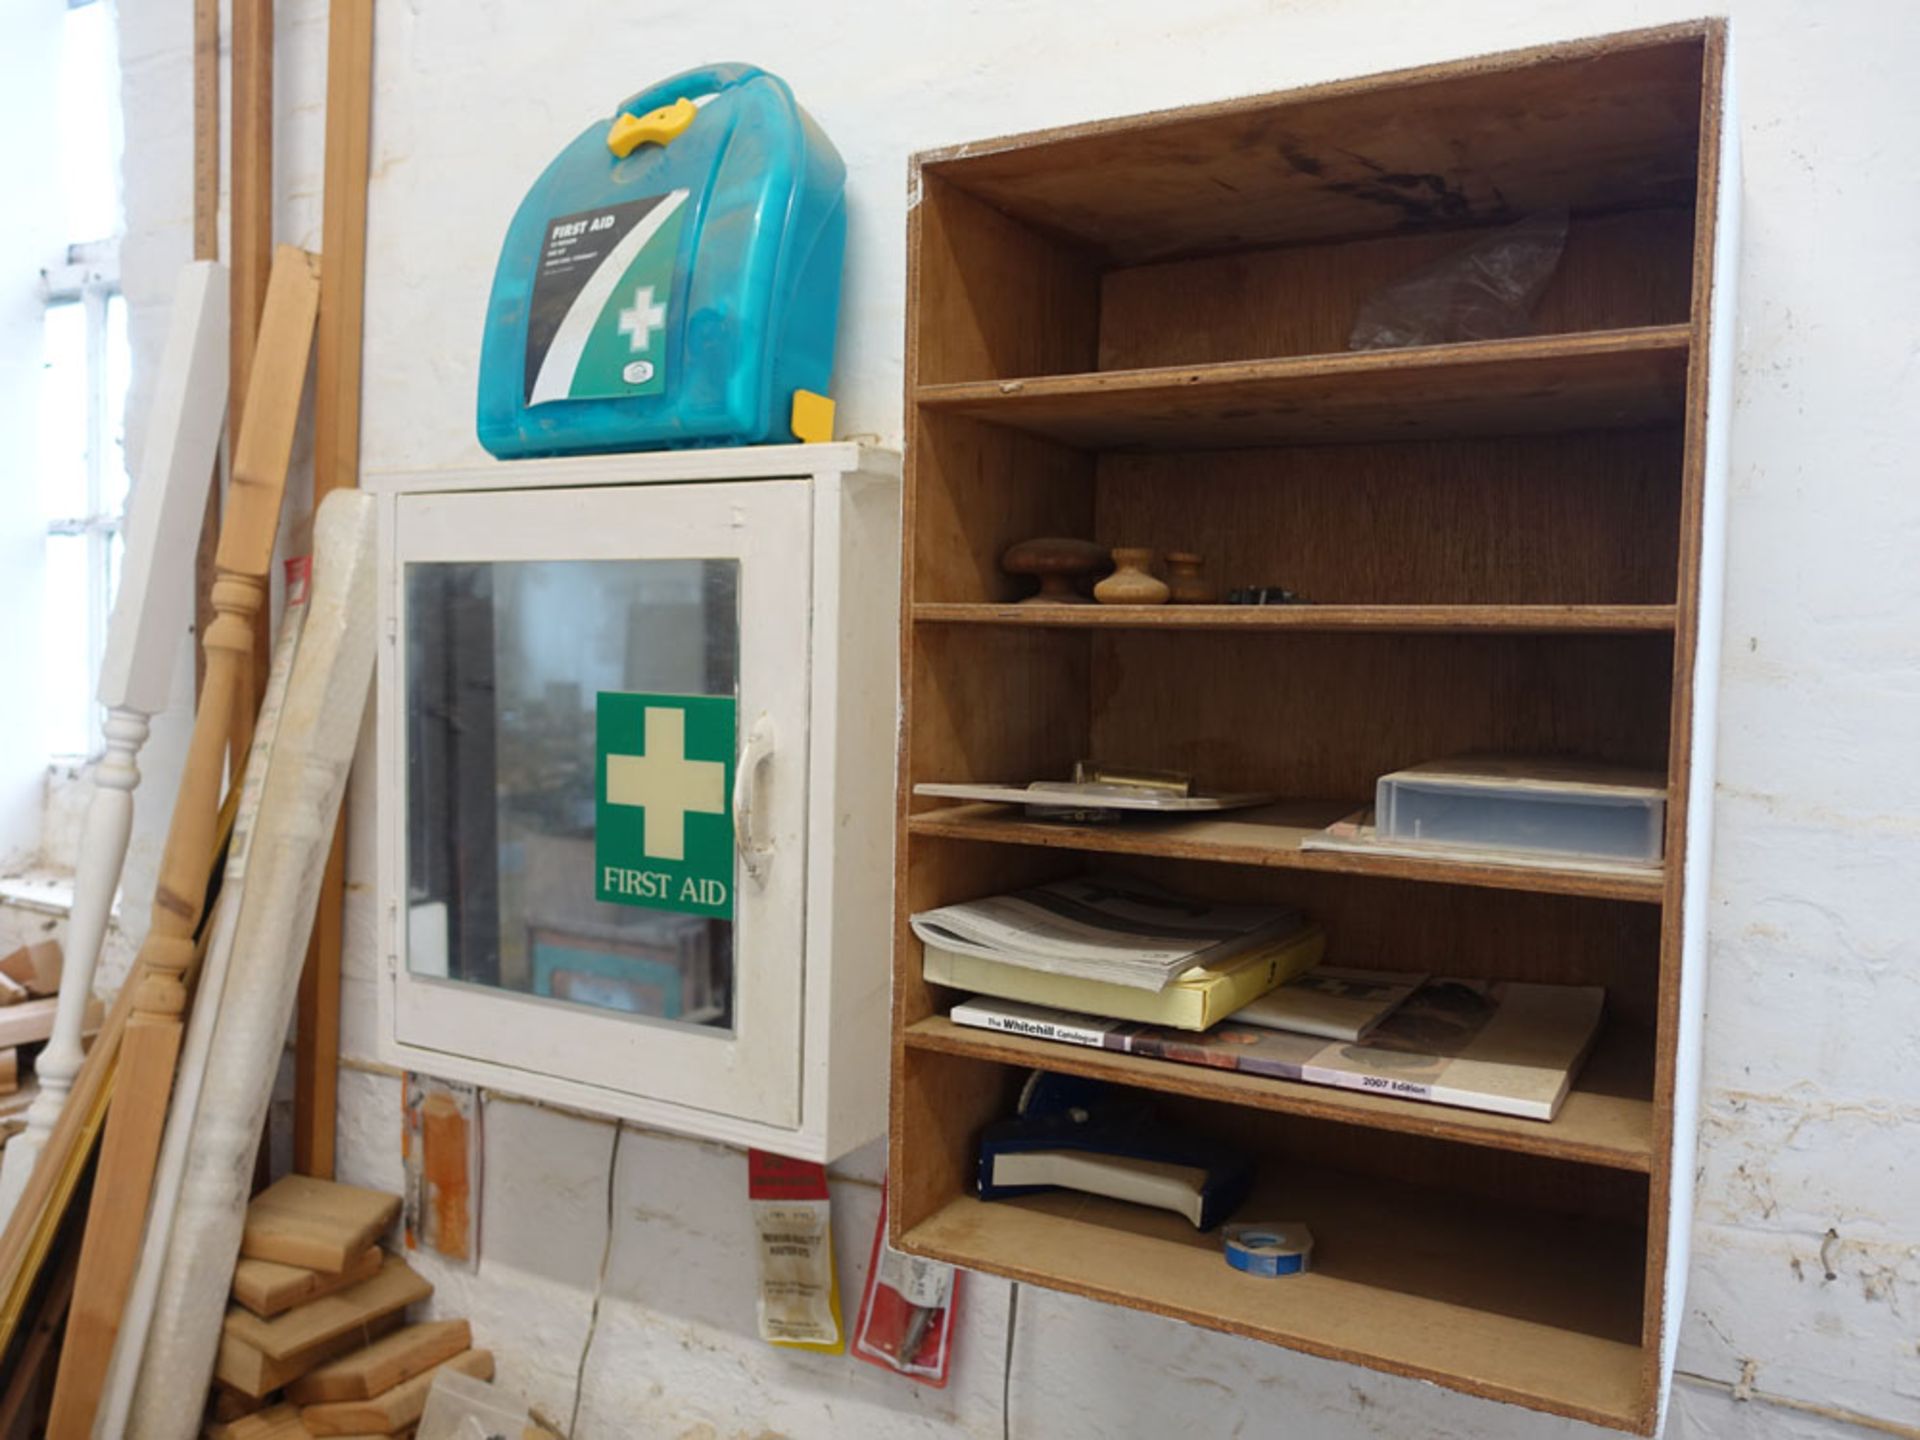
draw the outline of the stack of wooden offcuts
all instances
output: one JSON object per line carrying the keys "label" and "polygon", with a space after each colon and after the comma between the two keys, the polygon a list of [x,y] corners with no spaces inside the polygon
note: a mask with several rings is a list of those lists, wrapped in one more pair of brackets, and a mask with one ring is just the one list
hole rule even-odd
{"label": "stack of wooden offcuts", "polygon": [[467,1320],[406,1321],[406,1308],[429,1297],[433,1286],[377,1243],[396,1218],[400,1197],[327,1181],[289,1175],[256,1197],[249,1209],[217,1361],[208,1440],[293,1440],[307,1436],[405,1436],[418,1422],[436,1373],[444,1368],[482,1379],[492,1378],[492,1355],[473,1348]]}
{"label": "stack of wooden offcuts", "polygon": [[[62,952],[58,941],[31,942],[0,958],[0,1100],[16,1095],[21,1089],[21,1048],[44,1042],[51,1036],[62,965]],[[97,999],[89,999],[83,1029],[89,1034],[99,1028],[102,1010]],[[14,1109],[24,1107],[24,1101],[17,1107],[0,1103],[0,1128]]]}

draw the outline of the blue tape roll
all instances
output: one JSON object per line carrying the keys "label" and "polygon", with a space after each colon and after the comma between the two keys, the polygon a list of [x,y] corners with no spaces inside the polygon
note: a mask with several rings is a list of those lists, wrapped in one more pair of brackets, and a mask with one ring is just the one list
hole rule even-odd
{"label": "blue tape roll", "polygon": [[1313,1239],[1307,1227],[1298,1223],[1285,1222],[1272,1224],[1243,1224],[1228,1226],[1223,1232],[1224,1253],[1228,1264],[1237,1270],[1261,1277],[1276,1277],[1301,1273],[1309,1270]]}

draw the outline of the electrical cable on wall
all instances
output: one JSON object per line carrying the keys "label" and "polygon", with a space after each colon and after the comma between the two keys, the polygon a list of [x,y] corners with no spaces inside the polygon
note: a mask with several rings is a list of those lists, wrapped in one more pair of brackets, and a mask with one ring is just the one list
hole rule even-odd
{"label": "electrical cable on wall", "polygon": [[567,1432],[569,1437],[577,1433],[579,1417],[584,1395],[584,1379],[597,1328],[604,1288],[614,1242],[616,1215],[616,1193],[619,1155],[625,1128],[624,1122],[616,1121],[610,1151],[606,1197],[606,1232],[590,1310],[588,1326],[577,1365],[575,1391],[570,1410]]}
{"label": "electrical cable on wall", "polygon": [[1020,1285],[1018,1281],[1009,1282],[1009,1299],[1003,1360],[1002,1413],[1002,1440],[1011,1440],[1010,1409],[1010,1391],[1014,1354]]}

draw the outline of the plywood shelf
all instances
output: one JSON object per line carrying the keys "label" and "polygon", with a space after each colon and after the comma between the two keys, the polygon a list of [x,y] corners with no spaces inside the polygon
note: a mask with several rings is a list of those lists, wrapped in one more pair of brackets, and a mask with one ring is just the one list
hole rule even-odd
{"label": "plywood shelf", "polygon": [[1122,606],[1058,604],[989,604],[922,602],[912,607],[915,624],[1002,625],[1095,630],[1210,630],[1232,632],[1290,631],[1294,632],[1580,634],[1672,633],[1676,617],[1675,606],[1655,604],[1341,605],[1302,604],[1279,606],[1203,605]]}
{"label": "plywood shelf", "polygon": [[1308,850],[1302,848],[1303,839],[1362,807],[1363,801],[1294,800],[1252,809],[1176,819],[1138,819],[1105,826],[1026,818],[1014,806],[981,803],[950,805],[909,815],[910,835],[970,841],[1303,870],[1658,904],[1664,895],[1664,875],[1658,870],[1637,873]]}
{"label": "plywood shelf", "polygon": [[1652,1148],[1651,1053],[1647,1038],[1618,1027],[1605,1033],[1554,1121],[1542,1122],[1161,1060],[960,1026],[943,1017],[931,1017],[908,1028],[904,1038],[909,1048],[963,1055],[1009,1065],[1062,1071],[1166,1093],[1523,1153],[1643,1173],[1650,1169]]}
{"label": "plywood shelf", "polygon": [[1315,1236],[1314,1271],[1281,1283],[1245,1276],[1224,1264],[1218,1239],[1167,1213],[1081,1195],[1055,1194],[991,1203],[960,1195],[902,1235],[903,1249],[974,1269],[1106,1300],[1330,1358],[1346,1360],[1616,1427],[1647,1429],[1644,1353],[1639,1346],[1642,1236],[1636,1229],[1479,1201],[1411,1185],[1308,1167],[1290,1173],[1281,1161],[1244,1208],[1246,1214],[1305,1222]]}
{"label": "plywood shelf", "polygon": [[919,386],[913,398],[925,411],[988,421],[1086,450],[1181,450],[1311,443],[1449,438],[1623,428],[1672,421],[1682,416],[1691,331],[1686,325],[1669,325],[1402,349]]}

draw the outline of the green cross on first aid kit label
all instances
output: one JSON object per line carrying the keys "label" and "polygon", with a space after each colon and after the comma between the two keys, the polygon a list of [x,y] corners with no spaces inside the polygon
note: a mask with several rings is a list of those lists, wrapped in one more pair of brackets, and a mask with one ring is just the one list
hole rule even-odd
{"label": "green cross on first aid kit label", "polygon": [[736,701],[729,697],[600,692],[597,699],[595,889],[601,901],[722,918],[732,916],[735,851],[731,806],[736,747]]}

